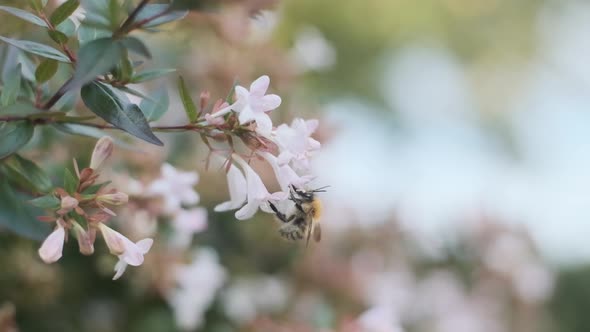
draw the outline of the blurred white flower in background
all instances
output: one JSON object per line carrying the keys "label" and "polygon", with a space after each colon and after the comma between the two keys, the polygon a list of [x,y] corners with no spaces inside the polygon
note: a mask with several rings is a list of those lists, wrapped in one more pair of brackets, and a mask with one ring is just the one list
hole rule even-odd
{"label": "blurred white flower in background", "polygon": [[279,278],[274,276],[266,276],[265,275],[248,278],[237,277],[224,292],[222,298],[222,302],[224,310],[227,316],[236,323],[241,324],[245,324],[252,321],[259,315],[280,313],[286,306],[291,294],[290,286],[286,282]]}
{"label": "blurred white flower in background", "polygon": [[213,301],[217,292],[222,286],[226,279],[226,270],[219,264],[217,252],[210,248],[200,248],[194,252],[193,261],[188,265],[177,265],[174,270],[173,273],[177,286],[168,292],[167,299],[174,312],[175,320],[180,328],[188,330],[193,330],[201,326],[203,322],[205,312]]}
{"label": "blurred white flower in background", "polygon": [[164,163],[161,168],[161,176],[150,184],[148,188],[148,193],[152,195],[161,195],[164,201],[164,208],[167,213],[172,214],[176,213],[182,206],[182,204],[192,205],[199,203],[199,196],[193,187],[197,184],[199,177],[196,172],[186,172],[180,171],[168,163]]}
{"label": "blurred white flower in background", "polygon": [[368,309],[360,316],[357,321],[360,327],[362,332],[403,332],[404,330],[399,323],[395,316],[394,311],[389,308],[385,306],[379,306]]}
{"label": "blurred white flower in background", "polygon": [[301,71],[321,71],[331,69],[336,63],[337,55],[336,51],[330,42],[325,37],[320,30],[312,26],[305,26],[296,36],[291,55],[294,62]]}
{"label": "blurred white flower in background", "polygon": [[207,227],[207,210],[204,208],[198,207],[195,208],[178,211],[174,216],[171,222],[174,231],[170,242],[174,247],[181,248],[188,248],[191,243],[193,235],[204,231]]}

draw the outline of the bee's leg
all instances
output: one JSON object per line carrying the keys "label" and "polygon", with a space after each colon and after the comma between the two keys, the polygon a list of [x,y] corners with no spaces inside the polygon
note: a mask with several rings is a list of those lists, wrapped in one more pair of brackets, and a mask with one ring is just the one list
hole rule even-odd
{"label": "bee's leg", "polygon": [[288,218],[287,218],[285,214],[279,211],[275,205],[271,202],[270,201],[268,202],[270,207],[273,211],[279,220],[280,220],[285,223],[287,223],[291,221],[295,216],[296,215],[293,215]]}

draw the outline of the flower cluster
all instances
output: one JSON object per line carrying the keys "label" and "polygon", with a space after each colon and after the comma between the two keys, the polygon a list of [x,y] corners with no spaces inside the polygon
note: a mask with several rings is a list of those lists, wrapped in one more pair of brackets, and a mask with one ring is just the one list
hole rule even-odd
{"label": "flower cluster", "polygon": [[236,218],[242,220],[251,218],[259,208],[265,212],[273,212],[268,205],[268,201],[281,201],[287,199],[290,186],[303,187],[311,180],[309,159],[320,147],[320,143],[311,137],[319,125],[317,120],[311,120],[295,119],[290,126],[286,124],[282,124],[274,128],[269,113],[281,105],[281,98],[275,94],[266,95],[270,82],[269,76],[262,76],[251,84],[250,89],[240,86],[236,86],[236,99],[234,103],[222,108],[208,116],[209,124],[215,124],[211,119],[218,119],[222,117],[225,121],[216,125],[222,128],[229,123],[236,121],[241,125],[243,130],[236,132],[250,151],[249,158],[255,158],[263,160],[269,164],[273,170],[281,191],[270,193],[256,171],[251,167],[249,162],[232,148],[231,154],[228,158],[227,177],[230,196],[230,200],[215,206],[216,212],[238,209],[235,214]]}
{"label": "flower cluster", "polygon": [[152,238],[146,238],[135,243],[120,233],[106,225],[112,217],[117,215],[110,209],[114,206],[126,204],[128,200],[127,194],[113,189],[107,189],[108,183],[96,183],[102,166],[112,153],[113,149],[113,142],[110,137],[106,136],[98,140],[92,155],[90,166],[81,170],[74,159],[75,175],[66,170],[64,182],[64,188],[56,188],[51,194],[34,199],[31,203],[52,212],[47,215],[39,217],[39,220],[46,222],[55,222],[55,229],[44,241],[38,251],[42,260],[47,263],[54,263],[62,257],[63,246],[70,233],[77,239],[80,252],[85,255],[90,255],[94,253],[94,244],[97,232],[101,233],[110,252],[114,255],[118,256],[119,260],[115,267],[116,273],[114,279],[120,278],[128,265],[138,266],[143,263],[145,254],[149,251],[153,242]]}

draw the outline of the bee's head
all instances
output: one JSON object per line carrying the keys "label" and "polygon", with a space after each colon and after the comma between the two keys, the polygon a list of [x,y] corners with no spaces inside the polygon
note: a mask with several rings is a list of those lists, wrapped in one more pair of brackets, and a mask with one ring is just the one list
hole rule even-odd
{"label": "bee's head", "polygon": [[290,186],[291,192],[291,197],[299,201],[304,201],[308,202],[313,201],[314,197],[314,194],[318,192],[326,192],[325,188],[329,187],[327,186],[307,191],[298,188],[293,185]]}

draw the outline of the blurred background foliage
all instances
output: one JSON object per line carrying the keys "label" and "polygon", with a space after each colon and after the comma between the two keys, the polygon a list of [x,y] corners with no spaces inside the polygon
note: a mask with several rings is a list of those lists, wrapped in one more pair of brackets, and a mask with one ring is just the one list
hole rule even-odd
{"label": "blurred background foliage", "polygon": [[[523,68],[539,52],[538,23],[540,12],[566,6],[560,1],[518,0],[368,0],[364,1],[312,0],[253,1],[227,1],[210,12],[192,12],[185,20],[163,27],[164,33],[139,34],[154,52],[154,66],[176,68],[190,84],[194,98],[207,89],[216,97],[224,98],[236,78],[246,83],[266,72],[272,79],[272,89],[283,97],[284,103],[275,123],[288,122],[294,116],[308,115],[323,119],[319,139],[330,149],[330,140],[347,128],[327,113],[325,106],[341,100],[357,100],[368,107],[348,109],[358,117],[374,118],[390,132],[399,131],[400,113],[391,105],[383,77],[391,58],[408,45],[425,43],[442,47],[454,57],[472,86],[478,125],[509,141],[513,139],[505,124],[498,128],[495,117],[502,113],[512,92],[496,85],[488,75],[496,68]],[[509,227],[500,231],[455,229],[439,235],[441,244],[429,238],[423,240],[400,224],[395,214],[377,217],[369,212],[343,231],[349,201],[338,201],[339,194],[330,202],[324,241],[306,250],[301,245],[284,242],[278,236],[268,214],[246,222],[237,222],[231,213],[213,213],[212,207],[226,198],[224,177],[218,169],[204,170],[205,149],[197,143],[199,138],[186,134],[162,134],[168,147],[160,150],[141,145],[148,154],[118,149],[112,173],[127,173],[137,178],[153,178],[165,159],[181,169],[198,169],[202,177],[197,189],[209,211],[208,229],[193,239],[198,246],[214,248],[229,276],[227,286],[240,278],[276,277],[285,282],[291,295],[276,311],[260,312],[246,323],[231,319],[220,295],[207,308],[200,331],[351,331],[364,330],[351,322],[375,304],[366,299],[365,289],[377,282],[370,275],[383,266],[412,275],[415,285],[442,270],[457,279],[468,298],[479,292],[501,304],[500,328],[489,327],[485,319],[470,325],[447,325],[477,327],[469,331],[541,331],[584,332],[590,329],[586,306],[590,300],[590,271],[587,260],[573,263],[546,260],[527,235],[522,236],[534,255],[555,277],[552,297],[528,302],[514,294],[507,277],[487,266],[484,239],[518,232]],[[44,265],[36,255],[37,243],[6,232],[0,234],[0,322],[15,309],[18,331],[177,331],[173,313],[161,294],[157,260],[166,260],[155,252],[146,267],[129,272],[123,280],[110,281],[113,259],[104,249],[91,257],[79,256],[74,242],[67,243],[63,259],[53,265]],[[83,162],[88,160],[93,139],[69,139],[48,129],[38,134],[27,153],[58,179],[73,156]],[[333,49],[336,61],[322,70],[302,70],[290,56],[300,33],[311,27],[320,33]],[[48,42],[49,38],[23,21],[1,12],[0,35]],[[451,331],[431,322],[433,313],[416,318],[399,318],[406,331]],[[393,288],[393,295],[419,289],[400,282],[396,273],[382,276],[385,289]],[[172,96],[170,111],[162,123],[176,123],[182,115],[177,96]],[[348,183],[331,183],[332,191],[345,193],[353,200],[362,193]],[[355,145],[349,145],[349,159],[371,142],[357,135]],[[372,160],[362,160],[365,168],[347,176],[362,179],[372,166]],[[175,79],[162,79],[146,86],[148,92],[162,85],[174,85]],[[347,160],[339,159],[321,175],[343,167]],[[23,1],[5,0],[1,4],[24,8]],[[476,224],[486,224],[487,218],[468,216]],[[396,151],[384,149],[379,154],[393,155]],[[391,322],[389,329],[366,331],[397,331]],[[526,277],[524,282],[536,283],[535,277]],[[370,218],[383,219],[376,227],[373,222]],[[387,188],[377,192],[388,197]],[[465,309],[466,316],[476,316]],[[84,115],[82,105],[76,109]]]}

